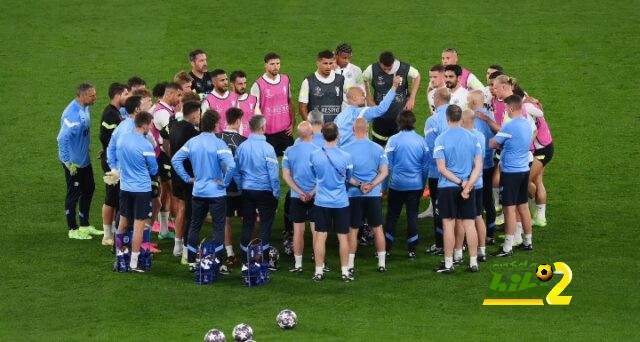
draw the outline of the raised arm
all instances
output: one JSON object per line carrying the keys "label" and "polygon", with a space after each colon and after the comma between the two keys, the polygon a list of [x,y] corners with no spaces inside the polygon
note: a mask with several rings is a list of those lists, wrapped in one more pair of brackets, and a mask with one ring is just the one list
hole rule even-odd
{"label": "raised arm", "polygon": [[371,121],[387,112],[396,95],[397,88],[402,81],[402,77],[398,76],[394,76],[393,83],[391,88],[389,91],[384,97],[380,104],[377,106],[370,107],[366,109],[363,115],[367,121]]}

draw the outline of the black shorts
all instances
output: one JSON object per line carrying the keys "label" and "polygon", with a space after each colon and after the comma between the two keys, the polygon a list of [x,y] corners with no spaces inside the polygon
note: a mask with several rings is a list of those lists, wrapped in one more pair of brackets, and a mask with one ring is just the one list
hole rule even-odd
{"label": "black shorts", "polygon": [[384,115],[373,120],[372,129],[372,140],[382,146],[385,146],[389,138],[394,135],[398,133],[397,125],[396,120],[398,112],[394,115],[387,115],[388,113]]}
{"label": "black shorts", "polygon": [[383,221],[382,212],[382,200],[381,196],[371,197],[362,196],[364,197],[349,197],[350,209],[350,227],[357,229],[363,226],[365,218],[368,225],[373,228],[376,227],[381,226]]}
{"label": "black shorts", "polygon": [[118,208],[119,206],[119,196],[120,190],[119,183],[118,183],[114,185],[105,184],[105,197],[104,204],[110,207],[114,208]]}
{"label": "black shorts", "polygon": [[330,208],[318,206],[314,206],[315,226],[315,230],[318,232],[327,232],[334,231],[339,234],[347,234],[349,231],[350,216],[349,207],[337,208]]}
{"label": "black shorts", "polygon": [[152,189],[151,194],[152,198],[156,198],[160,197],[160,185],[157,174],[156,176],[151,176],[151,181]]}
{"label": "black shorts", "polygon": [[474,189],[475,202],[476,212],[476,216],[482,216],[483,208],[483,188],[477,188],[479,189]]}
{"label": "black shorts", "polygon": [[536,149],[534,152],[534,157],[539,160],[542,164],[544,166],[545,166],[552,160],[554,153],[554,149],[553,142],[548,145],[540,149]]}
{"label": "black shorts", "polygon": [[242,195],[240,194],[236,196],[231,196],[227,195],[226,198],[226,217],[240,217],[242,212]]}
{"label": "black shorts", "polygon": [[523,204],[527,203],[528,197],[529,171],[521,172],[509,173],[501,172],[500,177],[500,203],[504,206],[509,206]]}
{"label": "black shorts", "polygon": [[158,167],[158,175],[161,181],[161,182],[165,182],[170,181],[171,177],[171,161],[167,154],[164,151],[160,151],[160,155],[157,159]]}
{"label": "black shorts", "polygon": [[186,183],[180,179],[175,177],[171,179],[172,187],[172,192],[175,197],[179,199],[184,201],[192,199],[193,184]]}
{"label": "black shorts", "polygon": [[461,195],[462,189],[458,187],[446,187],[444,188],[438,188],[438,193],[437,206],[440,218],[445,219],[475,219],[476,216],[475,193],[471,193],[468,199],[463,199]]}
{"label": "black shorts", "polygon": [[313,200],[305,203],[301,199],[292,197],[290,200],[289,215],[289,219],[294,223],[315,222],[316,220],[314,216],[314,206]]}
{"label": "black shorts", "polygon": [[288,135],[285,130],[277,133],[269,134],[265,134],[266,140],[269,144],[273,146],[274,149],[277,156],[279,157],[283,156],[283,154],[287,147],[293,146],[294,142],[293,137]]}
{"label": "black shorts", "polygon": [[144,220],[150,218],[152,214],[151,211],[151,192],[136,192],[120,191],[120,215],[126,217],[130,224],[134,220]]}

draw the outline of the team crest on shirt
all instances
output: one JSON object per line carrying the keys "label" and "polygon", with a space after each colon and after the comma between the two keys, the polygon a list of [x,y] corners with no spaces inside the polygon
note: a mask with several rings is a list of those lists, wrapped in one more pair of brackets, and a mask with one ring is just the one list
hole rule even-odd
{"label": "team crest on shirt", "polygon": [[340,89],[337,85],[335,88],[335,92],[336,96],[339,96],[340,92]]}
{"label": "team crest on shirt", "polygon": [[353,74],[351,72],[347,72],[346,74],[346,78],[352,78]]}
{"label": "team crest on shirt", "polygon": [[318,97],[320,97],[324,95],[324,92],[323,92],[321,87],[320,86],[316,86],[313,90],[313,96]]}

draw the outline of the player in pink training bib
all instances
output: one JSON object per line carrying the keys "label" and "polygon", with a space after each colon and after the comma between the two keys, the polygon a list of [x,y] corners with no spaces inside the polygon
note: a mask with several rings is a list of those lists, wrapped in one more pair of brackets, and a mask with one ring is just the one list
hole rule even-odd
{"label": "player in pink training bib", "polygon": [[265,134],[267,142],[273,146],[276,152],[277,156],[281,156],[286,148],[292,145],[294,141],[292,135],[295,122],[295,111],[290,90],[290,81],[288,76],[280,73],[280,56],[274,52],[266,53],[264,58],[265,66],[265,72],[261,77],[256,80],[251,89],[251,95],[254,95],[257,99],[258,108],[266,120]]}
{"label": "player in pink training bib", "polygon": [[246,74],[242,71],[234,71],[230,76],[234,91],[237,98],[236,107],[241,109],[243,112],[239,133],[245,137],[248,137],[250,133],[249,124],[251,117],[256,114],[257,106],[257,97],[246,92],[247,80]]}
{"label": "player in pink training bib", "polygon": [[[210,93],[206,95],[201,107],[203,114],[206,110],[211,109],[217,111],[222,117],[226,111],[230,108],[236,107],[237,97],[236,93],[228,91],[228,78],[225,71],[221,69],[217,69],[211,72],[211,77],[214,87],[214,88]],[[216,129],[216,133],[220,133],[226,128],[227,124],[225,120],[220,120],[218,128]]]}

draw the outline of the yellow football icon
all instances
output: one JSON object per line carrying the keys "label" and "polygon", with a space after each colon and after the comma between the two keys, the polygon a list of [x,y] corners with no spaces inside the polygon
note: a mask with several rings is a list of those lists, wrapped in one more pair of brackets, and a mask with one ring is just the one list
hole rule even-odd
{"label": "yellow football icon", "polygon": [[540,281],[545,282],[549,281],[552,277],[553,273],[552,267],[550,265],[546,264],[541,264],[537,267],[536,274],[537,277]]}

